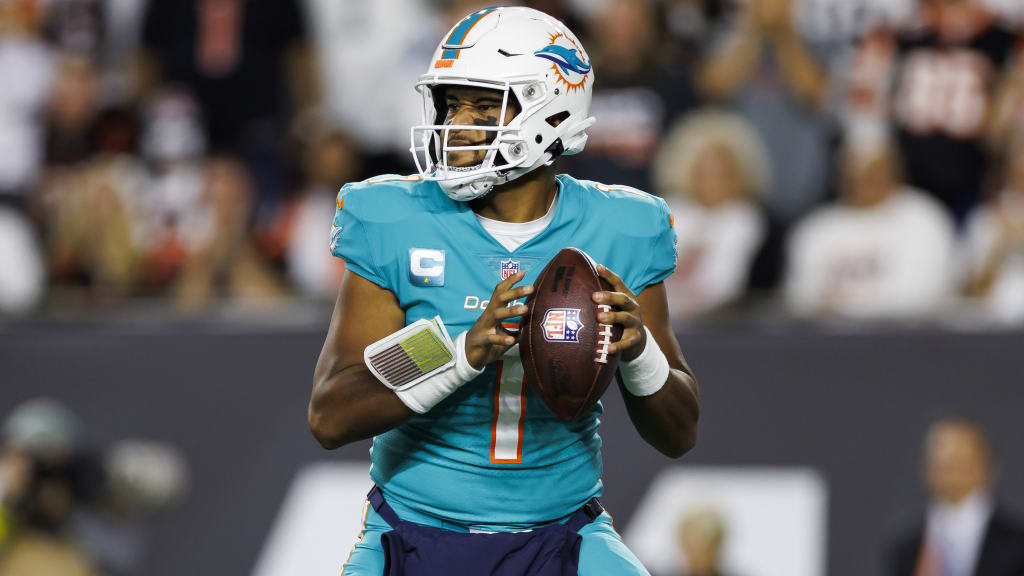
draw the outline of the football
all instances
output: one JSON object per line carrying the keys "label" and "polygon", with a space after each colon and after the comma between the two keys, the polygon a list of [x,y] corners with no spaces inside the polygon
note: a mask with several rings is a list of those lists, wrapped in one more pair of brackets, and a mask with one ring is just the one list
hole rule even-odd
{"label": "football", "polygon": [[610,306],[596,304],[592,299],[593,292],[612,289],[611,285],[598,275],[596,264],[585,252],[575,248],[567,248],[560,251],[545,267],[534,284],[534,293],[521,322],[520,355],[528,383],[534,388],[550,411],[562,421],[573,421],[586,413],[603,395],[617,370],[618,354],[607,354],[608,345],[622,336],[622,325],[599,324],[597,317],[600,310],[610,310]]}

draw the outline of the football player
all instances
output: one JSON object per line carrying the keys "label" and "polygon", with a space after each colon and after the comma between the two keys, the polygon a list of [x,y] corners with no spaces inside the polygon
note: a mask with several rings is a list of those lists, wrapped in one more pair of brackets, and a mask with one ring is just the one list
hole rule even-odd
{"label": "football player", "polygon": [[[327,449],[373,437],[371,476],[376,485],[366,508],[363,531],[343,570],[344,575],[419,574],[577,574],[586,576],[648,574],[636,557],[627,549],[595,498],[602,493],[598,404],[578,420],[567,423],[556,419],[524,383],[515,334],[516,318],[523,314],[536,277],[554,255],[567,246],[579,247],[600,263],[599,272],[615,289],[593,293],[593,302],[612,306],[599,320],[624,326],[623,336],[608,349],[621,354],[619,378],[630,418],[642,438],[665,455],[677,459],[695,445],[699,405],[698,387],[670,327],[663,280],[673,272],[676,261],[671,217],[663,200],[634,189],[577,180],[554,169],[557,156],[581,152],[586,141],[594,74],[586,52],[569,29],[543,12],[519,7],[494,7],[475,12],[458,23],[443,39],[416,87],[423,99],[424,124],[412,129],[412,148],[420,173],[412,176],[384,176],[345,186],[338,196],[331,249],[348,267],[316,369],[308,422],[316,439]],[[371,350],[394,350],[412,323],[439,317],[450,336],[451,365],[434,371],[429,362],[410,363],[415,385],[373,365]]]}

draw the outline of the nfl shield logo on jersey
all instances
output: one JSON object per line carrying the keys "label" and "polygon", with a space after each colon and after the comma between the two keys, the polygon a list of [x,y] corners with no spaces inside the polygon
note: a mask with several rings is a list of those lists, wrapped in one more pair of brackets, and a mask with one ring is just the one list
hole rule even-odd
{"label": "nfl shield logo on jersey", "polygon": [[542,325],[545,340],[552,342],[579,342],[579,333],[583,326],[579,317],[580,309],[572,309],[554,308],[548,310],[545,315]]}
{"label": "nfl shield logo on jersey", "polygon": [[520,262],[517,261],[511,260],[504,260],[500,262],[500,276],[502,280],[504,280],[512,276],[520,271]]}

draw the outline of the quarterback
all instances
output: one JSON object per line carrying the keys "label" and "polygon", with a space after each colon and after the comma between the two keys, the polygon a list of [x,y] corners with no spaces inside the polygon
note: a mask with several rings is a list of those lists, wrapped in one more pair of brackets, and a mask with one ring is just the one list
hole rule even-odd
{"label": "quarterback", "polygon": [[[588,55],[572,32],[551,16],[525,7],[494,7],[469,14],[444,37],[416,86],[423,100],[423,125],[413,127],[411,150],[420,173],[410,176],[383,176],[347,185],[339,192],[330,249],[348,265],[316,369],[308,416],[313,435],[327,449],[373,437],[370,474],[375,486],[368,499],[362,533],[343,568],[345,576],[395,574],[642,575],[648,572],[625,546],[597,499],[602,493],[600,402],[575,422],[559,421],[524,382],[517,344],[517,318],[525,313],[533,282],[552,256],[570,245],[588,252],[613,290],[593,293],[593,302],[610,306],[599,321],[623,326],[622,336],[608,351],[621,353],[618,378],[629,416],[641,438],[665,455],[676,459],[694,447],[699,409],[698,386],[671,330],[663,282],[675,270],[675,239],[670,214],[663,200],[631,188],[605,185],[556,173],[555,160],[585,148],[594,75]],[[398,361],[380,366],[380,358]]]}

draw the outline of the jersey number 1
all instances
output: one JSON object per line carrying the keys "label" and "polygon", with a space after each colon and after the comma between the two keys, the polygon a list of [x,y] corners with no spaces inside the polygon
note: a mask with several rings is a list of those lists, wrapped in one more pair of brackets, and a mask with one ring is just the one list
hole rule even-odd
{"label": "jersey number 1", "polygon": [[497,370],[494,401],[494,413],[492,423],[490,458],[491,463],[522,463],[523,429],[526,405],[525,392],[525,379],[523,366],[518,359],[497,361]]}

